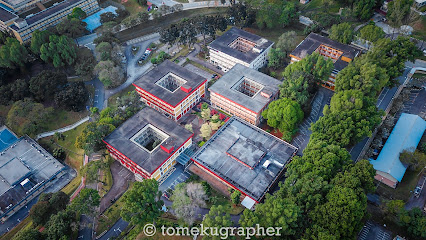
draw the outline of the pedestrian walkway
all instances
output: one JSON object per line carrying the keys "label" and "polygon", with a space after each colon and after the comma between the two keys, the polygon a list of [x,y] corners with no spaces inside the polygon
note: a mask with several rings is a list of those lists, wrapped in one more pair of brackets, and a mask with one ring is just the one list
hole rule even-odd
{"label": "pedestrian walkway", "polygon": [[52,136],[57,132],[63,133],[64,132],[71,130],[84,123],[85,122],[89,121],[90,117],[88,116],[84,118],[73,124],[62,128],[47,132],[42,133],[36,136],[35,140],[39,140],[38,139],[50,136]]}
{"label": "pedestrian walkway", "polygon": [[126,44],[127,46],[137,43],[151,39],[158,37],[160,37],[160,35],[157,31],[156,33],[154,33],[147,35],[142,36],[138,38],[133,39],[126,42]]}

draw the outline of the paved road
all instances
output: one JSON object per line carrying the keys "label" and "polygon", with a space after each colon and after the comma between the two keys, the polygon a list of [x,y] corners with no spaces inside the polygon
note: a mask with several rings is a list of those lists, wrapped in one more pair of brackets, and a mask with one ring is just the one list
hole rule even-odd
{"label": "paved road", "polygon": [[416,207],[422,209],[425,203],[426,199],[426,188],[425,190],[426,184],[426,175],[423,175],[423,177],[419,178],[419,180],[416,186],[417,186],[423,189],[422,190],[419,197],[415,197],[414,194],[411,194],[410,198],[407,202],[405,206],[405,209],[409,210]]}
{"label": "paved road", "polygon": [[93,107],[97,107],[101,111],[104,107],[105,93],[105,89],[103,84],[96,76],[96,78],[90,81],[85,82],[86,85],[90,85],[94,86],[95,90],[93,105]]}
{"label": "paved road", "polygon": [[113,238],[118,237],[121,233],[128,225],[129,223],[120,218],[103,236],[98,239],[101,240],[109,240]]}
{"label": "paved road", "polygon": [[84,118],[73,124],[62,128],[47,132],[43,133],[40,134],[36,136],[35,140],[39,140],[38,139],[54,135],[57,132],[65,132],[75,128],[83,123],[87,121],[89,121],[90,117],[88,116]]}
{"label": "paved road", "polygon": [[93,219],[85,215],[81,215],[79,228],[77,240],[91,240],[92,238],[92,231]]}
{"label": "paved road", "polygon": [[[105,91],[104,106],[107,106],[107,102],[108,98],[117,93],[121,91],[129,86],[135,81],[136,81],[138,77],[144,74],[150,70],[153,66],[151,62],[149,62],[140,67],[137,63],[138,59],[142,56],[145,50],[149,45],[152,42],[159,40],[159,37],[154,37],[154,38],[143,41],[130,46],[126,46],[125,55],[127,59],[127,78],[125,82],[117,88]],[[134,46],[138,46],[141,48],[138,52],[135,57],[131,52],[131,48]]]}

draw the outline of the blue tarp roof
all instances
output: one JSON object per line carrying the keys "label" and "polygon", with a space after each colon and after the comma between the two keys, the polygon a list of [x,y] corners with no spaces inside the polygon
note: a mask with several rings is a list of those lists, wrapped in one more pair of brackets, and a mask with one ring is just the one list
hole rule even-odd
{"label": "blue tarp roof", "polygon": [[378,157],[377,160],[370,160],[374,168],[375,169],[389,174],[400,182],[402,179],[406,170],[406,166],[403,165],[399,159],[399,154],[404,150],[414,151],[419,143],[426,128],[426,121],[416,115],[403,113],[399,119]]}

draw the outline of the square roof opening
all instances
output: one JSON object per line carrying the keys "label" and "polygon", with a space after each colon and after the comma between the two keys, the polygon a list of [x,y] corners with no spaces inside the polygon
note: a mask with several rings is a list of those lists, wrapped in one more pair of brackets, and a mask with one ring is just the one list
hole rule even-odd
{"label": "square roof opening", "polygon": [[252,98],[263,89],[264,86],[261,84],[244,76],[231,88],[233,89],[248,96]]}
{"label": "square roof opening", "polygon": [[151,153],[152,152],[164,142],[169,136],[165,133],[159,129],[150,124],[148,124],[132,137],[131,140],[132,141],[147,151]]}
{"label": "square roof opening", "polygon": [[229,48],[230,47],[244,53],[251,51],[256,45],[256,43],[254,42],[241,37],[237,37],[236,39],[229,44]]}
{"label": "square roof opening", "polygon": [[157,85],[167,90],[172,93],[173,93],[187,82],[182,78],[170,72],[166,74],[166,75],[156,82]]}

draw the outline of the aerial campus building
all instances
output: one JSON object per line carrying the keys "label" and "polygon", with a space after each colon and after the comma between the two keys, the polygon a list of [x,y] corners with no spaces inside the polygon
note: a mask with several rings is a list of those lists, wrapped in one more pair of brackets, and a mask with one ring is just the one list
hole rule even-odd
{"label": "aerial campus building", "polygon": [[161,181],[168,176],[168,173],[176,163],[178,157],[187,149],[192,146],[192,138],[193,134],[172,120],[167,118],[158,112],[151,108],[145,107],[140,111],[122,124],[103,140],[106,144],[111,156],[132,172],[133,172],[137,181],[141,181],[144,179],[154,179]]}
{"label": "aerial campus building", "polygon": [[207,79],[204,78],[196,74],[181,66],[180,66],[167,60],[146,74],[142,76],[133,84],[136,88],[136,90],[141,97],[141,100],[147,105],[163,114],[167,117],[174,120],[178,120],[185,114],[191,110],[199,101],[205,95],[205,91]]}
{"label": "aerial campus building", "polygon": [[64,173],[64,166],[45,150],[35,141],[27,136],[19,138],[5,127],[0,127],[0,217],[2,222],[6,221],[7,219],[22,208],[30,201],[36,197],[55,182],[54,180],[60,178]]}
{"label": "aerial campus building", "polygon": [[237,63],[233,68],[226,73],[214,84],[209,88],[211,104],[214,107],[222,110],[229,114],[234,115],[254,125],[258,125],[262,119],[261,113],[266,109],[270,102],[278,98],[279,94],[279,85],[282,83],[276,79],[250,68]]}
{"label": "aerial campus building", "polygon": [[208,45],[210,62],[220,68],[225,72],[229,71],[232,67],[238,63],[250,68],[257,70],[265,65],[267,62],[266,58],[271,48],[274,43],[266,39],[235,27],[233,27],[221,36]]}
{"label": "aerial campus building", "polygon": [[289,162],[296,152],[297,148],[257,127],[250,124],[236,117],[231,117],[191,158],[194,164],[189,165],[189,170],[198,175],[214,186],[220,188],[232,188],[241,192],[245,197],[241,204],[250,209],[254,206],[253,205],[262,201],[265,195],[274,185],[282,175],[286,167]]}
{"label": "aerial campus building", "polygon": [[[36,30],[42,31],[56,25],[67,17],[71,13],[74,8],[80,8],[88,14],[88,15],[100,9],[97,0],[67,0],[55,2],[51,6],[46,8],[42,3],[46,1],[11,0],[0,0],[4,4],[0,6],[0,30],[5,31],[11,31],[20,42],[23,43],[29,42],[32,36],[32,33]],[[39,11],[19,12],[24,9],[33,7],[36,5],[39,9]],[[20,3],[27,6],[24,8],[19,8]],[[54,0],[45,3],[49,4],[54,1]]]}
{"label": "aerial campus building", "polygon": [[291,63],[293,63],[301,60],[314,52],[317,52],[321,55],[332,60],[334,64],[334,69],[333,69],[328,81],[324,83],[324,87],[334,90],[335,84],[335,79],[339,71],[346,67],[355,57],[359,55],[360,51],[354,47],[337,42],[332,40],[328,38],[315,33],[310,33],[290,54],[291,59]]}
{"label": "aerial campus building", "polygon": [[426,121],[417,115],[403,113],[399,119],[376,160],[370,158],[370,162],[376,171],[375,179],[380,182],[396,189],[397,184],[401,181],[405,173],[407,166],[402,163],[399,158],[400,153],[405,150],[413,152],[417,147],[421,139],[426,128]]}

